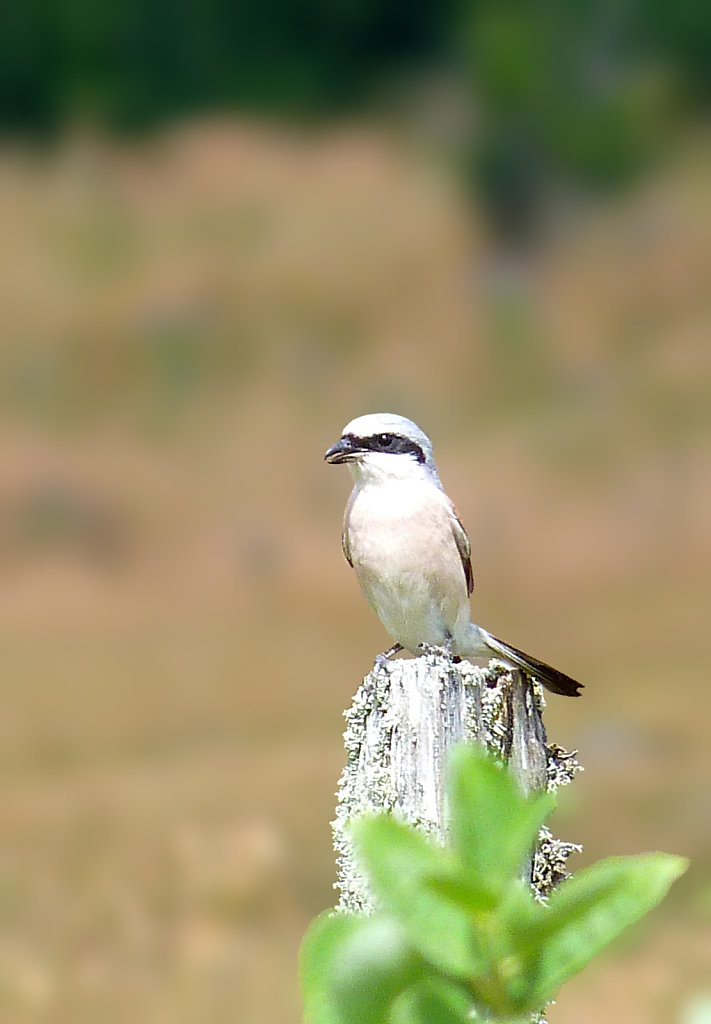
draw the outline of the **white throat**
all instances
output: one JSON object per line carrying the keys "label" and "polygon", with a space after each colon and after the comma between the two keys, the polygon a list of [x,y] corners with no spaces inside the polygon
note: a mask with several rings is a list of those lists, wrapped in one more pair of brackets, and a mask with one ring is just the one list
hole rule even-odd
{"label": "white throat", "polygon": [[436,469],[432,466],[418,462],[408,455],[369,452],[361,458],[349,463],[349,467],[356,486],[385,485],[393,483],[410,482],[408,483],[422,482],[442,488]]}

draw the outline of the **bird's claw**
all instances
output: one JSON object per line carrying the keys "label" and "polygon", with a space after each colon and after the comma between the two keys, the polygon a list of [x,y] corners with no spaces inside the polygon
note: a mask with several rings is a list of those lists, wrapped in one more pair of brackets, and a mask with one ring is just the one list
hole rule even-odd
{"label": "bird's claw", "polygon": [[377,655],[375,659],[375,666],[380,669],[383,669],[389,661],[392,656],[403,650],[402,644],[396,643],[384,652]]}

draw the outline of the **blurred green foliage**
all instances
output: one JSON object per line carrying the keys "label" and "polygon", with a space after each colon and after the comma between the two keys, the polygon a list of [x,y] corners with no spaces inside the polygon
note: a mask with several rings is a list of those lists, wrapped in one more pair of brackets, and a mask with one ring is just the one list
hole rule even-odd
{"label": "blurred green foliage", "polygon": [[452,3],[357,0],[301,0],[297,3],[265,0],[258,4],[227,0],[126,0],[112,4],[97,4],[89,0],[28,0],[22,4],[4,5],[0,20],[0,123],[3,127],[48,130],[58,127],[65,119],[84,114],[112,128],[141,128],[171,115],[219,107],[308,113],[339,108],[361,96],[375,73],[403,58],[421,57],[430,50],[452,16]]}
{"label": "blurred green foliage", "polygon": [[548,0],[534,5],[527,0],[481,0],[469,7],[461,42],[461,61],[468,74],[470,94],[481,99],[481,123],[472,154],[473,176],[500,228],[510,234],[533,228],[544,190],[567,179],[599,188],[622,183],[636,173],[663,142],[676,73],[686,66],[684,60],[676,67],[677,55],[657,38],[654,6],[641,0],[635,5]]}
{"label": "blurred green foliage", "polygon": [[130,0],[100,5],[89,0],[28,0],[3,6],[0,16],[0,130],[47,135],[78,119],[114,130],[142,130],[175,116],[217,110],[320,117],[369,102],[393,78],[436,68],[457,80],[480,126],[465,165],[501,233],[527,231],[540,207],[542,189],[561,179],[604,187],[629,179],[664,143],[664,127],[671,106],[681,111],[706,104],[710,95],[711,7],[699,0],[667,4],[657,0],[574,0],[417,0],[338,0],[263,0],[257,5],[238,0]]}
{"label": "blurred green foliage", "polygon": [[458,0],[406,2],[402,0],[339,0],[264,1],[258,4],[224,0],[129,0],[107,5],[84,0],[26,0],[21,4],[4,4],[0,16],[0,123],[3,128],[49,129],[82,112],[114,127],[138,127],[174,113],[219,105],[308,111],[333,109],[366,95],[378,79],[403,61],[418,63],[466,58],[484,102],[512,111],[575,104],[586,95],[614,91],[633,63],[643,56],[653,56],[675,72],[690,103],[708,99],[710,82],[711,12],[701,0],[686,0],[672,5],[656,0],[633,0],[627,3],[554,0]]}

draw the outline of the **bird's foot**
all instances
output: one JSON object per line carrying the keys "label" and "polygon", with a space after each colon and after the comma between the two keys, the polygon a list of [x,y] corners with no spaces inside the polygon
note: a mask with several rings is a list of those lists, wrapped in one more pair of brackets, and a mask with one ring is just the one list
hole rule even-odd
{"label": "bird's foot", "polygon": [[376,656],[375,661],[375,667],[383,669],[391,657],[403,650],[402,644],[396,643],[385,651]]}

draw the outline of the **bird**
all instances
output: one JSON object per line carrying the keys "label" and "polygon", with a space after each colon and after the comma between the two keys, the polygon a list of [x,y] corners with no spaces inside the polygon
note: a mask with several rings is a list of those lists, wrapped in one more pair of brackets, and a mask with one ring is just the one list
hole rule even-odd
{"label": "bird", "polygon": [[376,413],[359,416],[347,424],[339,440],[325,451],[327,464],[347,464],[355,482],[346,507],[342,537],[343,554],[354,570],[364,596],[395,643],[375,660],[380,664],[402,650],[415,654],[432,647],[444,648],[453,658],[479,659],[493,657],[535,679],[554,694],[579,697],[582,683],[503,641],[471,621],[469,599],[474,586],[470,541],[454,506],[442,485],[434,459],[432,442],[425,432],[407,417],[389,413]]}

